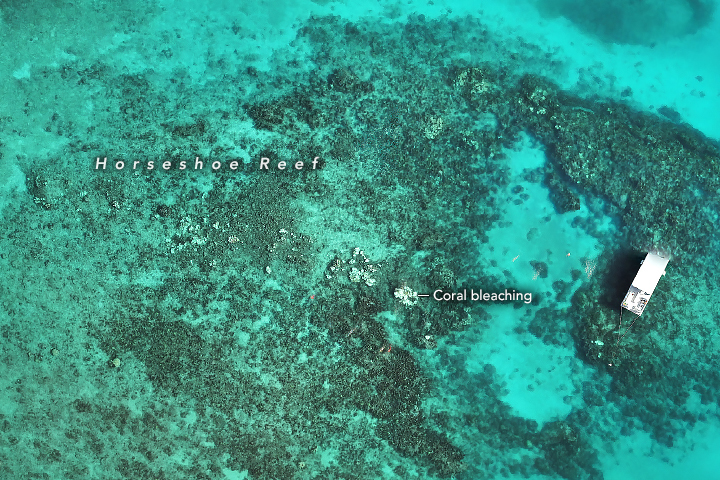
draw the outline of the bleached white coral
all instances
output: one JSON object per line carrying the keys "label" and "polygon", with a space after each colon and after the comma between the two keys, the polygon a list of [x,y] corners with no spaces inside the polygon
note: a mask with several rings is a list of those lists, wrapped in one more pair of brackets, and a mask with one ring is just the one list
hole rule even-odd
{"label": "bleached white coral", "polygon": [[358,269],[354,266],[349,273],[349,280],[355,283],[360,282],[360,281],[362,277],[362,272]]}
{"label": "bleached white coral", "polygon": [[395,289],[394,295],[403,305],[408,306],[412,306],[418,303],[418,294],[406,285],[401,286],[403,287]]}

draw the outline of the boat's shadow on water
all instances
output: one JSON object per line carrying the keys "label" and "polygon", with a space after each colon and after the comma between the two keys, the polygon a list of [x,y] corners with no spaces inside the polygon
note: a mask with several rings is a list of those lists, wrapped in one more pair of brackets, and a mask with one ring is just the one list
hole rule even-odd
{"label": "boat's shadow on water", "polygon": [[600,305],[610,308],[615,309],[619,308],[641,265],[642,260],[646,257],[644,253],[629,249],[616,251],[610,261],[605,275],[600,278],[602,293],[599,299]]}

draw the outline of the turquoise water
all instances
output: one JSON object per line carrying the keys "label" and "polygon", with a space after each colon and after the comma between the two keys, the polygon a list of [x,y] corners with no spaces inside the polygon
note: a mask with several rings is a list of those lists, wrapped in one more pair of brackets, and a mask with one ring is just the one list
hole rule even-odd
{"label": "turquoise water", "polygon": [[[720,319],[717,265],[720,180],[720,62],[720,23],[714,2],[517,2],[502,5],[453,2],[356,4],[330,1],[235,3],[160,2],[1,4],[0,86],[0,479],[699,479],[720,479]],[[661,252],[671,260],[639,319],[619,306],[648,252]]]}

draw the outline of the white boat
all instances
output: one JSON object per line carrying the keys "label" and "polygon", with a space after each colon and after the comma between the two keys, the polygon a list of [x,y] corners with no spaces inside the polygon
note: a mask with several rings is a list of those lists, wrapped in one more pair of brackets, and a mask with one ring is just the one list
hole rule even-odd
{"label": "white boat", "polygon": [[669,256],[664,256],[654,253],[648,253],[633,281],[621,305],[621,307],[626,309],[638,315],[642,314],[661,277],[665,274],[665,269],[669,261]]}
{"label": "white boat", "polygon": [[[665,269],[670,259],[669,255],[665,255],[657,253],[648,253],[636,275],[621,305],[620,314],[620,323],[618,331],[618,339],[613,350],[612,359],[609,365],[613,365],[619,344],[630,330],[637,319],[643,312],[660,279],[665,273]],[[630,324],[621,336],[623,327],[622,318],[622,310],[623,308],[637,315]]]}

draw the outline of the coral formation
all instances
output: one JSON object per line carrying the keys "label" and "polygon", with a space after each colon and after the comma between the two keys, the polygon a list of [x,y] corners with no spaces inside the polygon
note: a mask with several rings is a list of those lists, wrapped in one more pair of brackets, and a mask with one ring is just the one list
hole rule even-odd
{"label": "coral formation", "polygon": [[[371,21],[349,23],[337,17],[313,17],[301,27],[293,44],[306,49],[307,63],[282,61],[277,71],[243,67],[209,52],[215,75],[197,83],[182,69],[162,79],[152,70],[130,72],[102,59],[86,60],[68,53],[60,66],[45,69],[35,82],[39,92],[54,86],[83,95],[98,127],[79,128],[66,113],[48,114],[46,133],[60,138],[62,158],[98,158],[114,151],[141,159],[247,159],[273,156],[322,159],[320,169],[297,172],[98,172],[68,176],[66,164],[51,156],[27,171],[25,202],[7,210],[0,255],[3,322],[0,331],[9,348],[5,389],[12,413],[0,413],[3,441],[18,456],[34,460],[26,473],[35,478],[380,478],[494,478],[501,475],[553,475],[569,479],[599,479],[598,454],[618,436],[605,422],[621,410],[618,431],[631,431],[641,424],[660,445],[673,445],[700,417],[686,407],[691,394],[703,405],[717,404],[720,385],[711,318],[688,319],[680,292],[694,291],[698,307],[709,300],[709,285],[720,283],[698,254],[715,240],[720,172],[719,147],[689,126],[635,110],[619,100],[581,97],[536,73],[553,63],[529,46],[516,52],[500,44],[472,18],[431,20],[412,15],[402,29]],[[475,261],[492,248],[487,239],[506,203],[533,201],[525,187],[511,183],[507,154],[527,133],[545,150],[549,164],[523,173],[528,182],[547,187],[557,215],[569,215],[590,204],[588,220],[577,220],[576,228],[601,236],[593,216],[608,215],[619,225],[603,256],[579,259],[565,279],[551,279],[551,262],[539,255],[518,260],[552,289],[532,304],[506,307],[524,322],[517,330],[537,337],[542,344],[577,350],[589,371],[567,398],[569,415],[541,425],[509,408],[503,381],[486,358],[471,372],[470,347],[452,343],[464,334],[484,336],[498,319],[487,306],[419,299],[418,294],[476,283],[493,292],[525,282]],[[619,344],[614,258],[624,248],[643,250],[660,245],[674,253],[673,269],[627,340]],[[0,453],[0,476],[11,478],[23,474],[6,453]],[[688,285],[679,272],[708,279],[706,285]],[[674,367],[689,350],[695,350],[697,363]],[[157,56],[172,57],[172,45],[161,44]],[[518,235],[532,242],[539,233],[529,228]],[[447,57],[453,47],[469,55]],[[491,62],[491,53],[504,59],[503,66]]]}

